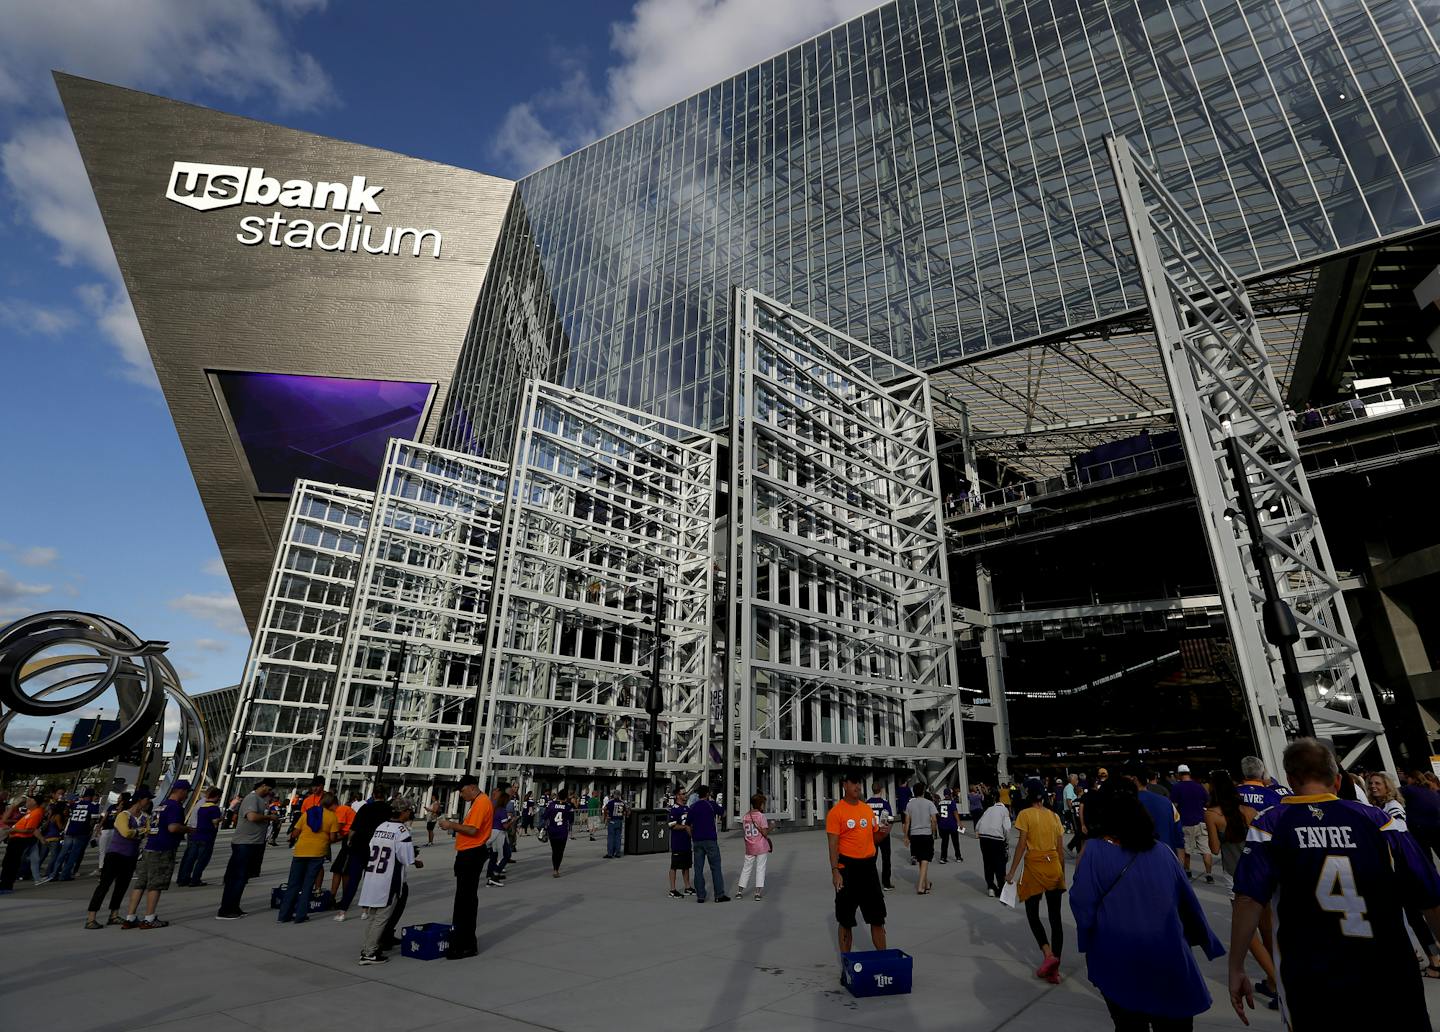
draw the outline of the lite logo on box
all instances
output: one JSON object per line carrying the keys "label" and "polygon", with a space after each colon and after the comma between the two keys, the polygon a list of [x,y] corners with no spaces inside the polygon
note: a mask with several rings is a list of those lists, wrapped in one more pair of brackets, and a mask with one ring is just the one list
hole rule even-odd
{"label": "lite logo on box", "polygon": [[363,222],[366,214],[380,214],[377,198],[386,188],[368,183],[366,175],[353,176],[346,182],[281,179],[266,174],[265,168],[182,161],[175,161],[165,196],[175,202],[201,212],[242,205],[340,212],[344,213],[338,221],[317,224],[305,218],[288,218],[278,209],[268,217],[242,216],[237,241],[250,247],[263,243],[292,249],[399,255],[409,237],[411,256],[419,258],[428,239],[432,258],[440,258],[443,238],[438,230],[395,227],[377,227]]}

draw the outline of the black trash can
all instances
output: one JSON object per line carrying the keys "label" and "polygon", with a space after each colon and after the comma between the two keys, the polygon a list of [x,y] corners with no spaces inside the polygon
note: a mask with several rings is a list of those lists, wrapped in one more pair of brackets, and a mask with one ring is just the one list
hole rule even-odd
{"label": "black trash can", "polygon": [[633,810],[627,819],[625,833],[625,851],[627,855],[644,855],[668,850],[668,815],[663,811]]}

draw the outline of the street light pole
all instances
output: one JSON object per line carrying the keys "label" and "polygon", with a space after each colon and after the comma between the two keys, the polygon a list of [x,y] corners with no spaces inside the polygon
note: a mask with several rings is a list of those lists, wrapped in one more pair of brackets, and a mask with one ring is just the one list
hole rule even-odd
{"label": "street light pole", "polygon": [[1252,560],[1258,570],[1265,599],[1262,614],[1266,638],[1276,648],[1281,661],[1285,688],[1295,711],[1299,735],[1303,737],[1314,737],[1314,726],[1295,653],[1295,643],[1300,636],[1295,617],[1288,604],[1280,597],[1273,568],[1269,560],[1258,513],[1244,468],[1242,452],[1238,441],[1227,423],[1224,441],[1241,514],[1245,520]]}
{"label": "street light pole", "polygon": [[654,649],[652,660],[651,681],[646,699],[645,709],[650,718],[650,726],[647,745],[646,809],[651,811],[655,809],[654,791],[657,753],[660,745],[659,715],[663,709],[663,693],[660,681],[664,640],[663,627],[666,586],[664,578],[659,576],[657,583],[654,623]]}
{"label": "street light pole", "polygon": [[386,717],[381,730],[381,740],[378,750],[375,773],[372,785],[372,794],[381,787],[390,744],[395,728],[395,711],[400,687],[400,683],[408,650],[408,639],[401,639],[398,660],[392,679],[391,690]]}

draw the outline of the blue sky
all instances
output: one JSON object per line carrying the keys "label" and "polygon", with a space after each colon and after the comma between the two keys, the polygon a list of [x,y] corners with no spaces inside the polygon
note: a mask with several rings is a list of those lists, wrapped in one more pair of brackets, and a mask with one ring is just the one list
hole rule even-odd
{"label": "blue sky", "polygon": [[192,693],[237,682],[249,640],[118,274],[48,72],[54,68],[327,135],[488,172],[515,177],[874,5],[873,0],[645,0],[637,2],[460,2],[402,5],[371,0],[68,0],[62,3],[0,0],[0,397],[0,622],[28,612],[64,607],[99,612],[129,624],[141,637],[172,641],[172,657]]}

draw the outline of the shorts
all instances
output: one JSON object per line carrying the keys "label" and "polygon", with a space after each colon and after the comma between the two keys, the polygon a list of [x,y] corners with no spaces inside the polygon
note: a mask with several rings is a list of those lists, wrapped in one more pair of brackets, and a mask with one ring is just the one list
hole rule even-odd
{"label": "shorts", "polygon": [[1204,823],[1184,827],[1184,839],[1186,852],[1195,854],[1201,857],[1206,857],[1210,856],[1208,829]]}
{"label": "shorts", "polygon": [[175,850],[158,851],[152,850],[142,850],[136,871],[134,887],[139,890],[156,891],[163,891],[169,888],[175,868]]}
{"label": "shorts", "polygon": [[435,820],[427,820],[426,823],[426,828],[427,832],[433,832],[436,827],[438,822]]}
{"label": "shorts", "polygon": [[842,928],[853,929],[856,925],[855,915],[857,906],[864,922],[872,927],[883,927],[886,919],[886,906],[874,857],[862,859],[847,857],[842,855],[839,860],[843,886],[835,895],[835,914],[837,921]]}
{"label": "shorts", "polygon": [[931,861],[934,857],[934,837],[930,835],[912,835],[910,840],[912,857],[917,861]]}
{"label": "shorts", "polygon": [[693,866],[693,855],[692,850],[687,849],[685,850],[672,850],[670,870],[690,870]]}
{"label": "shorts", "polygon": [[349,853],[349,844],[342,841],[333,864],[330,869],[330,873],[336,875],[343,875],[348,873]]}

